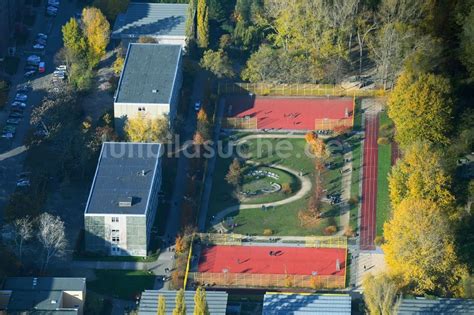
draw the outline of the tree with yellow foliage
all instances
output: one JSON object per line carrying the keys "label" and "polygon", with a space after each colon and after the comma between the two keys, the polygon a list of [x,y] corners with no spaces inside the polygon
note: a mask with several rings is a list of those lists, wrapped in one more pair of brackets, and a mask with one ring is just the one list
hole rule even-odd
{"label": "tree with yellow foliage", "polygon": [[441,154],[433,149],[429,143],[425,142],[417,142],[408,146],[402,159],[398,160],[396,165],[392,169],[389,178],[390,199],[393,207],[396,207],[403,199],[411,197],[421,198],[433,201],[442,206],[445,212],[449,212],[453,209],[451,206],[454,200],[454,197],[449,190],[451,183],[451,178],[443,169]]}
{"label": "tree with yellow foliage", "polygon": [[362,284],[364,292],[364,298],[365,306],[369,315],[393,315],[397,314],[399,305],[401,300],[398,297],[398,288],[393,278],[385,273],[374,275],[370,273],[364,277]]}
{"label": "tree with yellow foliage", "polygon": [[450,131],[453,102],[451,96],[451,86],[449,80],[439,75],[422,73],[417,75],[408,72],[404,72],[399,78],[395,88],[390,95],[388,102],[388,115],[395,123],[397,132],[395,136],[398,143],[402,146],[407,146],[415,141],[420,140],[428,141],[432,143],[448,144],[450,142],[446,134]]}
{"label": "tree with yellow foliage", "polygon": [[87,40],[89,51],[88,57],[89,65],[92,68],[96,66],[101,59],[105,54],[105,49],[109,42],[110,30],[110,24],[100,10],[100,9],[92,7],[85,7],[82,12],[82,21],[84,34]]}
{"label": "tree with yellow foliage", "polygon": [[139,115],[139,116],[132,118],[127,119],[124,129],[125,134],[128,141],[135,142],[165,142],[169,140],[170,132],[169,123],[168,118],[164,116],[160,118],[152,119]]}
{"label": "tree with yellow foliage", "polygon": [[449,222],[440,205],[432,201],[415,198],[409,198],[402,201],[394,209],[392,219],[384,224],[384,237],[386,242],[382,247],[385,254],[385,259],[391,275],[395,276],[401,280],[400,284],[408,291],[418,295],[429,294],[444,296],[461,296],[463,292],[462,281],[467,275],[467,268],[459,262],[455,249],[453,237]]}
{"label": "tree with yellow foliage", "polygon": [[305,138],[306,141],[310,147],[311,152],[317,157],[319,158],[323,158],[327,157],[326,145],[325,145],[324,141],[320,138],[313,132],[310,132],[306,133]]}

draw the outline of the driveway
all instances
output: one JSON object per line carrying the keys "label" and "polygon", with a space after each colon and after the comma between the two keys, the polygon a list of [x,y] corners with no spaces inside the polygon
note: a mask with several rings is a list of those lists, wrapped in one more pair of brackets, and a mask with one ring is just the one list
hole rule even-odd
{"label": "driveway", "polygon": [[[9,102],[0,113],[0,124],[3,126],[9,114],[9,105],[15,96],[17,84],[29,83],[31,87],[28,97],[27,108],[23,119],[17,128],[15,138],[8,140],[0,137],[0,224],[3,220],[3,216],[4,208],[9,199],[10,194],[14,192],[16,179],[17,174],[22,171],[25,158],[27,153],[27,149],[24,145],[25,136],[29,128],[29,120],[32,108],[41,102],[47,93],[48,86],[55,68],[54,63],[54,56],[58,50],[62,47],[62,37],[61,28],[81,7],[72,1],[61,1],[58,15],[54,18],[46,17],[44,13],[44,4],[35,9],[36,21],[32,29],[29,40],[25,46],[17,48],[17,55],[21,58],[20,61],[17,74],[10,78],[12,84],[9,97]],[[33,53],[38,54],[31,49],[34,38],[38,32],[44,33],[48,35],[48,39],[46,48],[43,54],[41,54],[42,61],[46,61],[46,70],[44,74],[34,77],[29,80],[24,78],[24,74],[23,70],[26,63],[26,58]]]}

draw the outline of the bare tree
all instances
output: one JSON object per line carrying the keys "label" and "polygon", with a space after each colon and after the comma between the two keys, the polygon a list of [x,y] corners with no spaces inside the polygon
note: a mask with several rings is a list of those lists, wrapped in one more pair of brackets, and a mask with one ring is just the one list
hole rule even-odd
{"label": "bare tree", "polygon": [[33,237],[33,223],[30,217],[26,216],[27,217],[17,219],[12,223],[13,230],[15,234],[15,242],[17,246],[18,252],[18,257],[21,263],[24,242],[27,241]]}
{"label": "bare tree", "polygon": [[53,257],[61,257],[65,254],[65,250],[67,245],[67,241],[65,235],[65,227],[63,222],[60,217],[52,215],[48,213],[44,213],[39,216],[38,222],[39,224],[38,239],[43,246],[44,254],[44,258],[42,269],[44,271]]}
{"label": "bare tree", "polygon": [[364,48],[368,35],[377,28],[377,21],[373,18],[369,12],[362,12],[356,21],[356,32],[358,44],[359,52],[359,77],[362,73],[362,61]]}

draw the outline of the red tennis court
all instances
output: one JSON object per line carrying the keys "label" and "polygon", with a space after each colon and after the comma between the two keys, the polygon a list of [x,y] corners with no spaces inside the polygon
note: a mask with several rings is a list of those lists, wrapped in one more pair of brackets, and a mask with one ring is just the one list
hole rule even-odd
{"label": "red tennis court", "polygon": [[353,127],[353,122],[354,100],[349,98],[295,97],[263,97],[245,94],[247,95],[234,95],[226,97],[226,118],[256,119],[257,129],[309,130],[322,129],[332,129],[338,126]]}
{"label": "red tennis court", "polygon": [[[198,269],[200,273],[221,273],[225,270],[230,273],[271,274],[312,275],[314,271],[320,276],[329,275],[344,276],[345,272],[345,268],[346,250],[337,248],[280,247],[268,246],[237,246],[218,245],[204,248],[201,253]],[[270,252],[278,253],[271,257]],[[339,270],[337,270],[337,261],[339,261]]]}

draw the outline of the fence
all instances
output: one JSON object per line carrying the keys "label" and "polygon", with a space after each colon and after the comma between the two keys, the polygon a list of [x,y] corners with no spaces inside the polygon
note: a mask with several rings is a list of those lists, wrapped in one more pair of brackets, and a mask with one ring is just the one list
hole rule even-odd
{"label": "fence", "polygon": [[225,129],[257,129],[257,118],[255,117],[246,117],[242,118],[236,117],[229,117],[227,118],[223,118],[222,123],[222,128]]}
{"label": "fence", "polygon": [[219,83],[218,90],[219,95],[226,94],[244,94],[251,93],[263,96],[269,95],[276,96],[342,96],[365,97],[380,97],[385,96],[386,92],[382,89],[370,90],[352,88],[348,89],[339,85],[323,84],[280,84],[258,83],[241,83],[224,82]]}
{"label": "fence", "polygon": [[352,129],[353,125],[353,119],[315,119],[315,126],[314,130],[334,130],[338,128],[343,128]]}
{"label": "fence", "polygon": [[255,288],[261,287],[268,288],[300,288],[323,289],[341,289],[345,287],[345,276],[321,275],[300,275],[278,274],[263,274],[233,273],[226,272],[218,273],[203,273],[195,272],[190,275],[196,284],[204,286],[213,285],[211,286],[228,287]]}
{"label": "fence", "polygon": [[324,248],[338,248],[347,249],[347,237],[341,236],[311,236],[305,238],[305,247]]}
{"label": "fence", "polygon": [[223,234],[203,233],[199,233],[198,236],[202,243],[206,244],[221,245],[240,245],[242,244],[242,240],[244,236],[240,234]]}

